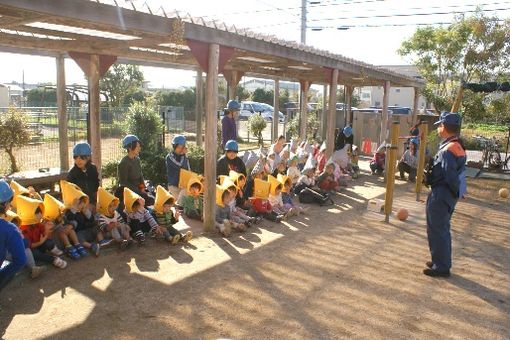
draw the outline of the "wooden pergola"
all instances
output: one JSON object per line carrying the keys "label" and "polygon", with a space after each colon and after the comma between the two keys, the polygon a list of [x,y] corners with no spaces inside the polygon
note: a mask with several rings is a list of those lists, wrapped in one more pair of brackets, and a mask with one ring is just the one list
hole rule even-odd
{"label": "wooden pergola", "polygon": [[[329,102],[327,115],[323,114],[322,124],[327,142],[327,153],[332,154],[336,119],[336,96],[338,84],[345,85],[347,89],[347,102],[349,109],[352,90],[357,86],[384,86],[382,133],[384,140],[388,132],[388,98],[390,85],[415,88],[414,114],[417,114],[417,101],[419,90],[425,85],[421,80],[413,78],[322,50],[241,29],[221,23],[167,12],[163,9],[135,8],[132,3],[118,0],[0,0],[0,51],[56,57],[57,89],[61,168],[68,169],[68,151],[64,57],[69,57],[75,60],[87,77],[90,91],[89,104],[90,138],[94,162],[101,167],[101,150],[99,104],[99,80],[113,63],[126,63],[197,71],[197,144],[202,145],[202,111],[205,111],[205,178],[216,178],[217,112],[218,74],[223,74],[227,81],[231,98],[235,96],[235,89],[243,75],[275,79],[274,121],[278,121],[278,83],[280,79],[299,81],[301,88],[301,138],[306,137],[307,93],[311,84],[323,84],[325,95],[329,85]],[[204,229],[209,230],[214,227],[215,181],[207,181],[204,196]],[[206,72],[205,110],[202,109],[201,90],[202,72]],[[273,134],[278,136],[278,124],[273,124]],[[352,123],[352,114],[347,114],[347,121]],[[122,1],[124,8],[117,3]]]}

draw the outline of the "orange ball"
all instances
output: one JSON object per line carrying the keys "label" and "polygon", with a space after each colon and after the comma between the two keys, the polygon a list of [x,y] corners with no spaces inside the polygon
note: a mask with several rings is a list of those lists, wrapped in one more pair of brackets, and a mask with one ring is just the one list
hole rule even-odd
{"label": "orange ball", "polygon": [[409,215],[408,210],[404,208],[400,208],[400,210],[399,208],[396,215],[397,217],[400,221],[406,221]]}
{"label": "orange ball", "polygon": [[508,198],[510,196],[510,192],[509,191],[507,188],[501,188],[499,191],[499,197],[504,198]]}

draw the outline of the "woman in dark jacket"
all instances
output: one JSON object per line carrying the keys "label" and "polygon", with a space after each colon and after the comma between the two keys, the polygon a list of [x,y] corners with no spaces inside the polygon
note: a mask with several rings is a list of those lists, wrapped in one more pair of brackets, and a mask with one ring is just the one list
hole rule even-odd
{"label": "woman in dark jacket", "polygon": [[99,174],[96,166],[91,161],[91,149],[88,143],[82,142],[84,143],[78,143],[74,146],[73,151],[74,165],[68,173],[67,177],[67,181],[76,184],[84,193],[88,195],[90,204],[95,206],[97,199],[97,191],[100,184]]}

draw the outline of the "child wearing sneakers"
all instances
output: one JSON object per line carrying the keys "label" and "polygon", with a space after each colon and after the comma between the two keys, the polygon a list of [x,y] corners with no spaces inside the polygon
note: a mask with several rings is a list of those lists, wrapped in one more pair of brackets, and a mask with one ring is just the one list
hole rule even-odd
{"label": "child wearing sneakers", "polygon": [[294,204],[293,199],[292,184],[290,179],[288,176],[278,175],[277,179],[278,179],[279,182],[283,183],[283,187],[281,192],[282,200],[283,203],[286,209],[289,210],[292,208],[298,211],[296,215],[302,214],[305,214],[308,210],[308,208]]}
{"label": "child wearing sneakers", "polygon": [[216,185],[216,205],[215,222],[215,226],[222,235],[226,237],[230,235],[232,229],[236,229],[240,231],[246,231],[246,225],[236,222],[232,219],[231,210],[229,205],[234,199],[227,185],[224,186],[220,185]]}
{"label": "child wearing sneakers", "polygon": [[64,250],[67,255],[76,261],[81,258],[83,254],[87,255],[87,252],[79,242],[78,237],[72,225],[65,220],[63,213],[65,208],[63,204],[51,195],[45,193],[44,202],[44,220],[54,224],[53,232],[58,236],[64,246]]}
{"label": "child wearing sneakers", "polygon": [[145,203],[142,197],[133,191],[126,187],[125,186],[123,196],[127,217],[127,221],[131,229],[133,235],[141,246],[145,241],[145,237],[144,233],[154,234],[158,228],[158,224],[147,209],[144,206]]}
{"label": "child wearing sneakers", "polygon": [[282,197],[283,183],[276,178],[270,175],[268,177],[268,181],[270,184],[270,188],[269,201],[272,207],[272,210],[279,215],[283,215],[285,220],[288,217],[294,216],[299,214],[298,210],[292,207],[286,206],[284,205]]}
{"label": "child wearing sneakers", "polygon": [[[247,227],[251,227],[256,221],[256,219],[247,215],[247,211],[240,208],[236,206],[236,198],[238,194],[239,189],[230,176],[228,177],[224,176],[220,176],[220,182],[222,186],[226,187],[229,191],[232,198],[229,203],[231,214],[231,221],[238,223],[243,224]],[[239,177],[244,177],[244,175],[231,170],[230,172],[233,177],[239,179]]]}
{"label": "child wearing sneakers", "polygon": [[[61,179],[60,185],[64,206],[65,206],[64,217],[68,223],[72,225],[78,237],[79,242],[83,245],[83,247],[91,251],[96,257],[99,256],[100,250],[100,242],[105,243],[103,236],[99,231],[94,217],[89,207],[89,197],[76,185]],[[79,248],[79,254],[83,257],[88,256],[88,252],[83,250],[82,248]]]}
{"label": "child wearing sneakers", "polygon": [[42,223],[44,210],[44,205],[42,201],[20,195],[16,197],[18,214],[21,220],[21,229],[23,236],[27,239],[35,260],[37,262],[52,264],[57,267],[63,269],[67,266],[67,262],[59,258],[63,253],[55,244],[51,237],[52,235],[53,224],[50,222]]}
{"label": "child wearing sneakers", "polygon": [[173,225],[178,222],[180,215],[178,209],[174,212],[172,211],[175,201],[174,197],[166,190],[162,186],[158,186],[156,190],[156,195],[153,215],[159,226],[158,233],[164,237],[164,239],[174,245],[180,241],[187,242],[192,238],[192,232],[188,230],[185,234],[181,234]]}
{"label": "child wearing sneakers", "polygon": [[203,199],[201,195],[203,185],[198,177],[193,177],[188,181],[187,188],[187,195],[183,196],[181,202],[183,209],[184,215],[192,219],[203,221]]}
{"label": "child wearing sneakers", "polygon": [[134,242],[130,234],[131,229],[126,223],[121,215],[117,210],[119,203],[119,199],[99,186],[97,194],[97,211],[98,213],[96,217],[100,230],[103,234],[104,238],[110,236],[118,245],[121,250],[124,250]]}

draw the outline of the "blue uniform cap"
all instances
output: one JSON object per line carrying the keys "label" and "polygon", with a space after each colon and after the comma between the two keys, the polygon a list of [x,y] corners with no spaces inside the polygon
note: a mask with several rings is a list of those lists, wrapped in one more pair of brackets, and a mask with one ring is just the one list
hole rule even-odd
{"label": "blue uniform cap", "polygon": [[434,125],[445,124],[461,126],[461,118],[459,114],[458,113],[444,112],[442,112],[440,118]]}
{"label": "blue uniform cap", "polygon": [[348,126],[346,126],[345,128],[344,126],[343,132],[346,137],[350,137],[352,134],[352,127]]}
{"label": "blue uniform cap", "polygon": [[234,140],[229,140],[225,145],[225,151],[231,151],[238,152],[238,143]]}
{"label": "blue uniform cap", "polygon": [[231,110],[235,111],[240,110],[240,104],[235,100],[229,100],[227,104],[227,105],[226,109],[230,111]]}
{"label": "blue uniform cap", "polygon": [[184,145],[186,144],[186,140],[185,136],[181,135],[175,135],[172,141],[172,144],[175,145]]}
{"label": "blue uniform cap", "polygon": [[14,193],[13,191],[9,185],[5,180],[0,180],[0,203],[4,203],[10,201],[13,197]]}
{"label": "blue uniform cap", "polygon": [[77,143],[73,148],[73,157],[80,156],[91,156],[91,148],[89,144],[85,142],[81,142],[83,143]]}

